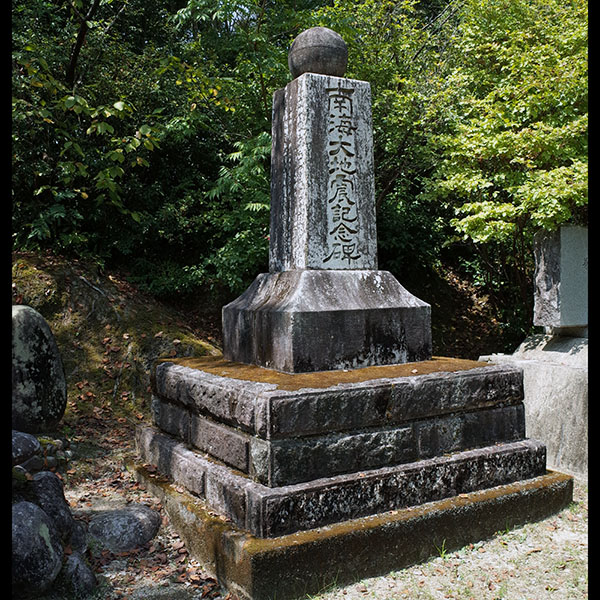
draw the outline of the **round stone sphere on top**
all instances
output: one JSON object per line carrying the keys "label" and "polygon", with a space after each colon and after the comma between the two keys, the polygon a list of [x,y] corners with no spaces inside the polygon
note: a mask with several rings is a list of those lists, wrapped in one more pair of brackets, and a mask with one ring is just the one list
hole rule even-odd
{"label": "round stone sphere on top", "polygon": [[347,68],[348,49],[342,37],[337,33],[325,27],[314,27],[304,31],[297,36],[291,46],[288,56],[288,63],[292,76],[296,78],[304,73],[308,72],[332,76],[343,77]]}

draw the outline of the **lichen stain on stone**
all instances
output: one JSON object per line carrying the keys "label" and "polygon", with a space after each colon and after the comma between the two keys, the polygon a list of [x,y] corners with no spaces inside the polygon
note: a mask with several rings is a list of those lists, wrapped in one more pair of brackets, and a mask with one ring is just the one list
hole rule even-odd
{"label": "lichen stain on stone", "polygon": [[44,541],[50,553],[53,557],[55,554],[55,550],[51,542],[49,528],[45,523],[41,523],[39,527],[39,532],[40,536]]}
{"label": "lichen stain on stone", "polygon": [[233,379],[275,384],[280,390],[291,391],[307,388],[328,388],[339,384],[358,383],[380,379],[389,379],[422,375],[438,372],[453,372],[491,366],[491,363],[462,359],[443,357],[434,357],[430,360],[386,366],[373,366],[355,369],[304,373],[286,373],[253,365],[231,362],[220,356],[205,356],[196,358],[169,358],[161,359],[156,362],[167,362]]}

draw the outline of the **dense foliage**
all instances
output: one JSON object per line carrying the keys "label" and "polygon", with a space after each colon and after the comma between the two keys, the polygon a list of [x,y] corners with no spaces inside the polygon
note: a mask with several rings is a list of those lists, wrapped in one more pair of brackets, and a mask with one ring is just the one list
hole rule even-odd
{"label": "dense foliage", "polygon": [[380,264],[402,277],[420,278],[450,263],[478,284],[500,293],[509,313],[526,306],[531,295],[531,235],[538,228],[552,229],[565,222],[585,222],[587,200],[587,4],[581,0],[166,0],[151,2],[140,0],[13,0],[13,132],[12,171],[13,241],[15,249],[50,248],[58,252],[123,266],[139,284],[158,294],[214,289],[238,293],[267,265],[271,96],[288,82],[287,51],[293,38],[305,28],[322,24],[340,32],[349,45],[349,76],[372,84]]}

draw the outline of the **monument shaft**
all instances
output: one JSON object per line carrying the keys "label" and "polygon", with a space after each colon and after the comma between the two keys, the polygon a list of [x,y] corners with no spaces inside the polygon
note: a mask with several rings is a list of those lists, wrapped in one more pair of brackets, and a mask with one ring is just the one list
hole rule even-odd
{"label": "monument shaft", "polygon": [[376,225],[374,191],[372,127],[370,86],[367,82],[307,73],[274,94],[271,182],[270,272],[300,269],[377,269]]}

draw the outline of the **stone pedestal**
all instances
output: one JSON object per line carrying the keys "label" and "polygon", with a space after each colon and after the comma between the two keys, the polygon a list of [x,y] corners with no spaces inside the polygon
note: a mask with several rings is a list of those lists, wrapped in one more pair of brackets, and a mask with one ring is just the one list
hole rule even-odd
{"label": "stone pedestal", "polygon": [[293,270],[260,275],[242,296],[223,308],[224,356],[229,360],[258,365],[284,372],[295,373],[395,364],[430,359],[431,353],[430,306],[411,294],[387,271],[357,270]]}
{"label": "stone pedestal", "polygon": [[205,570],[241,599],[264,600],[291,600],[317,596],[325,589],[396,571],[439,555],[440,547],[449,552],[490,537],[501,531],[545,518],[563,509],[572,499],[573,479],[562,474],[550,472],[538,477],[467,493],[418,506],[394,510],[367,517],[351,519],[323,527],[272,538],[256,537],[215,513],[200,499],[167,479],[136,465],[134,471],[139,481],[161,500],[171,522],[193,556],[202,563]]}
{"label": "stone pedestal", "polygon": [[[436,550],[430,538],[414,541],[421,533],[420,509],[437,505],[431,526],[440,527],[448,544],[474,542],[489,523],[512,522],[516,505],[529,507],[524,518],[547,516],[570,501],[571,480],[565,476],[558,482],[547,474],[545,445],[525,436],[522,371],[517,367],[437,357],[416,363],[326,372],[290,374],[213,357],[160,361],[153,371],[153,426],[138,426],[135,439],[142,462],[154,465],[165,479],[159,486],[172,519],[185,531],[193,519],[197,534],[217,536],[219,542],[190,541],[215,564],[215,575],[242,597],[258,600],[278,589],[278,598],[297,598],[299,581],[293,585],[295,564],[288,552],[291,543],[311,570],[305,594],[319,591],[315,582],[330,583],[331,572],[317,568],[308,557],[327,554],[327,548],[341,547],[373,518],[378,522],[361,541],[363,553],[386,557],[346,573],[343,562],[356,560],[350,548],[334,562],[347,579],[401,567],[411,554],[405,544],[412,539],[422,559]],[[171,484],[188,494],[185,505],[173,500]],[[455,502],[466,497],[474,500],[457,514]],[[221,570],[229,560],[244,571],[244,578],[232,567],[227,573]],[[262,568],[268,560],[278,561],[276,571]],[[465,531],[454,528],[463,518]],[[226,521],[205,516],[213,513]]]}
{"label": "stone pedestal", "polygon": [[157,363],[153,379],[153,403],[154,427],[140,428],[136,437],[141,457],[175,482],[204,498],[208,505],[257,537],[271,537],[322,526],[358,516],[366,516],[545,474],[545,446],[525,437],[522,374],[518,368],[442,358],[417,363],[328,373],[287,374],[207,356],[201,359],[178,359]]}
{"label": "stone pedestal", "polygon": [[539,334],[527,338],[512,355],[496,354],[480,357],[480,359],[507,366],[512,365],[523,370],[525,416],[529,435],[542,441],[547,446],[547,461],[551,468],[563,470],[585,480],[588,478],[588,338],[559,335]]}
{"label": "stone pedestal", "polygon": [[562,469],[584,479],[588,477],[588,234],[587,227],[565,226],[552,233],[542,231],[536,235],[534,249],[536,258],[534,324],[545,328],[545,334],[536,334],[526,339],[512,355],[494,354],[480,358],[497,364],[516,365],[524,371],[525,409],[529,433],[547,445],[548,462],[552,467]]}

